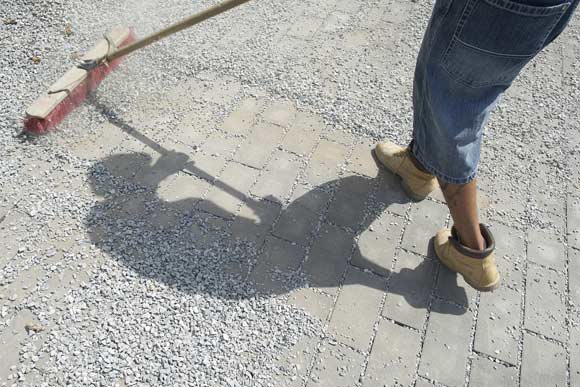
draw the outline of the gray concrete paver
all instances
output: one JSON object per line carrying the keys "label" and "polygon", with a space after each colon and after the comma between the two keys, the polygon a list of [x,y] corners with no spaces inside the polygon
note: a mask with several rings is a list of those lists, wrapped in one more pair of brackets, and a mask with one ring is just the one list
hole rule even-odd
{"label": "gray concrete paver", "polygon": [[541,267],[530,265],[527,271],[526,287],[525,328],[561,341],[566,341],[566,329],[565,325],[566,317],[565,295],[566,287],[566,281],[564,275]]}
{"label": "gray concrete paver", "polygon": [[444,205],[426,200],[412,206],[410,214],[411,222],[404,232],[402,243],[402,247],[427,257],[428,253],[430,240],[439,230],[445,226],[448,213],[447,209]]}
{"label": "gray concrete paver", "polygon": [[350,267],[347,272],[345,280],[329,323],[329,330],[339,341],[360,351],[366,351],[370,343],[373,332],[373,326],[378,315],[380,306],[384,292],[385,284],[385,280],[377,276],[363,272],[357,269]]}
{"label": "gray concrete paver", "polygon": [[[401,236],[403,228],[404,220],[385,211],[378,217],[365,229],[361,231],[351,263],[356,266],[364,269],[368,269],[382,275],[389,275]],[[372,213],[366,216],[372,217]]]}
{"label": "gray concrete paver", "polygon": [[567,385],[566,368],[566,353],[564,349],[558,345],[529,334],[525,334],[524,337],[520,385],[533,387],[550,386],[558,387]]}
{"label": "gray concrete paver", "polygon": [[514,386],[518,384],[518,374],[516,366],[508,367],[504,365],[496,363],[484,357],[478,357],[473,361],[472,366],[471,376],[469,384],[470,387],[504,386]]}
{"label": "gray concrete paver", "polygon": [[[525,70],[507,94],[487,129],[479,179],[481,217],[490,223],[496,239],[496,256],[503,286],[492,294],[480,294],[440,264],[428,247],[429,240],[449,218],[440,190],[421,203],[411,203],[400,187],[399,179],[378,166],[369,153],[380,135],[408,141],[412,126],[411,99],[413,62],[427,18],[432,5],[397,0],[380,3],[351,0],[292,3],[276,12],[275,29],[255,18],[245,24],[217,18],[188,38],[202,44],[179,51],[169,39],[152,57],[165,50],[175,51],[170,58],[181,59],[203,50],[204,64],[180,63],[179,73],[165,79],[166,90],[150,77],[143,92],[131,95],[114,81],[98,95],[111,109],[109,118],[89,105],[64,126],[68,130],[26,146],[4,138],[8,185],[0,181],[0,383],[17,381],[16,370],[31,361],[24,345],[42,345],[51,329],[38,336],[26,333],[22,326],[36,319],[35,312],[63,317],[65,301],[88,294],[84,282],[95,278],[99,266],[114,290],[115,280],[132,281],[151,252],[141,246],[152,230],[178,231],[183,238],[166,249],[183,255],[182,265],[193,265],[199,254],[219,251],[224,240],[244,247],[240,261],[218,265],[217,273],[237,274],[239,288],[253,288],[248,299],[287,303],[284,307],[302,309],[317,325],[309,334],[281,336],[279,385],[300,386],[408,385],[413,386],[580,386],[580,278],[579,115],[573,102],[578,98],[578,20]],[[143,239],[119,240],[109,228],[84,223],[88,210],[95,221],[112,192],[96,192],[88,172],[103,160],[108,173],[128,185],[136,183],[140,191],[111,203],[115,222],[148,220]],[[156,287],[170,285],[172,301],[210,301],[219,308],[201,307],[210,314],[239,301],[202,293],[191,276],[184,285],[158,279],[175,274],[170,264],[158,273],[148,273],[139,283],[147,282],[147,297],[156,296]],[[64,384],[49,355],[40,353],[35,369],[25,375],[28,385],[42,385],[47,374]],[[267,2],[239,9],[245,21],[273,6]],[[140,132],[171,152],[164,156],[133,137]],[[53,58],[44,58],[33,75],[46,71]],[[229,384],[262,385],[272,381],[236,380]],[[113,86],[125,94],[116,112]],[[250,66],[237,56],[251,49]],[[90,340],[91,330],[77,330],[78,336]],[[186,244],[199,248],[193,254],[179,249]],[[187,317],[167,314],[168,328],[176,318]],[[122,328],[109,325],[111,337]],[[118,125],[108,119],[116,115],[123,121]],[[103,381],[113,374],[101,368]],[[52,245],[49,253],[42,244],[48,240]],[[131,65],[119,69],[131,75]],[[87,310],[95,308],[88,299]]]}
{"label": "gray concrete paver", "polygon": [[323,387],[327,386],[348,387],[355,385],[359,379],[362,369],[363,355],[347,347],[331,343],[324,343],[321,349],[321,353],[319,357],[315,362],[310,379],[306,385]]}
{"label": "gray concrete paver", "polygon": [[563,271],[565,267],[565,254],[566,250],[564,244],[559,239],[559,238],[551,234],[535,230],[531,230],[528,235],[528,250],[527,255],[530,260],[536,263],[558,270]]}
{"label": "gray concrete paver", "polygon": [[518,345],[521,335],[519,328],[521,317],[521,310],[522,296],[519,291],[505,287],[502,287],[490,295],[482,295],[480,300],[474,345],[474,349],[480,352],[501,360],[510,364],[517,365],[518,357]]}
{"label": "gray concrete paver", "polygon": [[386,299],[382,313],[386,317],[419,330],[422,330],[426,317],[433,283],[433,279],[436,272],[436,264],[434,261],[425,259],[416,255],[401,251],[397,259],[394,271],[390,278],[387,293]]}
{"label": "gray concrete paver", "polygon": [[419,371],[420,375],[435,380],[449,386],[464,386],[465,376],[473,317],[471,312],[460,307],[438,301],[434,301],[427,329],[426,336],[421,356]]}
{"label": "gray concrete paver", "polygon": [[281,142],[284,136],[284,129],[277,125],[262,122],[255,125],[251,132],[247,137],[246,141],[242,144],[234,156],[234,160],[252,167],[260,169],[263,168],[270,156],[271,151]]}
{"label": "gray concrete paver", "polygon": [[367,387],[381,387],[387,385],[397,385],[410,386],[415,376],[416,370],[417,356],[420,350],[421,338],[420,333],[398,325],[386,320],[381,320],[378,327],[378,331],[374,341],[368,364],[363,381],[363,386]]}
{"label": "gray concrete paver", "polygon": [[317,186],[331,181],[337,178],[338,176],[340,166],[345,163],[348,149],[345,145],[325,140],[321,140],[313,154],[305,175],[307,182],[314,186]]}
{"label": "gray concrete paver", "polygon": [[334,294],[341,283],[343,274],[347,266],[348,258],[350,257],[353,238],[349,233],[331,225],[325,224],[321,227],[320,236],[314,243],[304,267],[304,272],[308,279],[310,286],[318,287],[322,290],[329,293]]}

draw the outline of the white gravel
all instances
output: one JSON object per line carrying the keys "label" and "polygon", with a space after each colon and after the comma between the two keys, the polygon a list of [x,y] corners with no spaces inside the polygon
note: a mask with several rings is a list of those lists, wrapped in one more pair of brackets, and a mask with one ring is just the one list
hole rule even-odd
{"label": "white gravel", "polygon": [[[206,221],[187,216],[171,227],[158,227],[130,217],[117,221],[91,189],[91,182],[113,190],[113,199],[128,195],[141,200],[148,191],[111,177],[99,162],[73,154],[68,147],[98,132],[106,118],[89,103],[81,107],[53,135],[25,142],[18,138],[24,107],[71,65],[72,55],[89,47],[112,25],[134,25],[140,37],[212,2],[135,0],[90,2],[79,0],[6,0],[0,11],[0,217],[1,241],[14,256],[0,262],[0,285],[20,302],[0,307],[0,333],[9,334],[12,320],[28,309],[46,330],[27,338],[12,377],[23,385],[113,385],[271,385],[277,359],[301,336],[321,334],[321,322],[284,302],[280,297],[261,297],[234,271],[223,270],[256,259],[252,246],[218,237],[203,243],[182,237],[196,222],[207,228]],[[132,57],[100,87],[98,100],[147,131],[146,120],[171,127],[194,107],[168,104],[166,93],[195,76],[214,73],[241,81],[243,95],[262,93],[290,98],[302,109],[322,115],[334,128],[377,139],[387,136],[402,143],[409,141],[412,120],[411,91],[414,60],[430,10],[428,2],[418,3],[399,30],[390,29],[388,23],[372,24],[372,13],[379,1],[361,0],[359,12],[348,18],[342,11],[334,11],[341,23],[332,27],[317,19],[321,5],[314,1],[279,2],[258,0],[236,11],[167,40]],[[549,55],[541,55],[521,77],[523,93],[507,95],[488,127],[481,169],[482,188],[489,199],[486,218],[520,228],[541,227],[564,230],[557,216],[550,216],[545,202],[561,202],[573,184],[570,172],[580,156],[577,105],[580,100],[580,74],[578,62],[562,64]],[[323,27],[306,42],[280,38],[304,12]],[[31,272],[38,276],[37,288],[21,290],[14,285],[21,274]],[[576,22],[553,50],[557,53],[567,41],[578,42],[580,35]],[[532,176],[539,176],[545,183],[534,196]],[[211,112],[217,118],[232,106],[223,106]],[[136,109],[149,109],[150,117],[137,116]],[[563,76],[552,75],[560,68],[566,69]],[[151,133],[165,138],[162,129]],[[109,237],[98,239],[104,229]],[[139,255],[156,259],[138,260]]]}

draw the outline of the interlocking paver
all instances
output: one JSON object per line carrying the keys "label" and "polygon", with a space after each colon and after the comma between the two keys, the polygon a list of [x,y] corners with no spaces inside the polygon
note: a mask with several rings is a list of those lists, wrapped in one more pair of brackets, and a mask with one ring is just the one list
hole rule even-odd
{"label": "interlocking paver", "polygon": [[513,289],[522,291],[523,281],[522,269],[527,250],[526,245],[526,236],[524,232],[503,225],[498,223],[494,223],[490,225],[496,242],[496,261],[501,277],[502,285]]}
{"label": "interlocking paver", "polygon": [[580,327],[576,326],[572,326],[570,330],[570,385],[573,386],[580,385]]}
{"label": "interlocking paver", "polygon": [[329,343],[322,346],[320,356],[316,361],[310,379],[306,386],[317,386],[324,387],[328,386],[343,387],[349,387],[355,385],[359,379],[362,368],[363,355],[362,355],[347,347]]}
{"label": "interlocking paver", "polygon": [[259,101],[253,98],[249,98],[241,102],[240,106],[225,119],[222,124],[222,129],[227,132],[233,134],[245,134],[249,132],[256,120],[256,115],[260,112],[262,105],[262,101]]}
{"label": "interlocking paver", "polygon": [[352,260],[352,264],[361,268],[371,270],[378,274],[386,275],[390,272],[397,248],[399,244],[403,228],[404,220],[393,215],[387,212],[384,212],[375,218],[372,213],[367,215],[370,219],[366,220],[365,224],[372,220],[368,226],[361,231]]}
{"label": "interlocking paver", "polygon": [[247,197],[247,193],[258,175],[258,171],[243,165],[231,162],[227,167],[219,179],[209,191],[205,199],[199,205],[200,208],[213,214],[227,218],[232,218]]}
{"label": "interlocking paver", "polygon": [[465,381],[465,375],[473,316],[471,312],[457,306],[439,301],[435,301],[432,308],[420,362],[419,372],[422,376],[430,378],[449,386],[463,386]]}
{"label": "interlocking paver", "polygon": [[296,180],[302,166],[300,160],[295,156],[282,151],[275,151],[270,161],[264,171],[251,191],[252,194],[261,197],[274,201],[282,202],[290,195],[291,189]]}
{"label": "interlocking paver", "polygon": [[232,237],[254,242],[259,244],[269,232],[273,224],[280,212],[280,206],[279,204],[264,200],[257,201],[251,200],[243,205],[233,223],[231,229]]}
{"label": "interlocking paver", "polygon": [[275,124],[280,126],[286,128],[290,125],[295,117],[296,113],[296,109],[294,103],[288,100],[284,101],[277,101],[269,105],[263,113],[262,118],[267,122]]}
{"label": "interlocking paver", "polygon": [[332,195],[327,191],[319,189],[315,189],[309,188],[300,184],[295,187],[292,195],[291,202],[298,204],[304,207],[317,214],[320,214],[324,210],[328,203]]}
{"label": "interlocking paver", "polygon": [[396,321],[417,329],[422,329],[426,317],[429,300],[433,283],[433,277],[436,271],[436,263],[413,254],[407,252],[401,251],[397,259],[394,271],[390,278],[385,302],[383,311],[383,315]]}
{"label": "interlocking paver", "polygon": [[330,204],[327,219],[331,222],[340,226],[344,226],[356,230],[362,222],[366,214],[366,210],[369,197],[374,187],[375,180],[355,175],[348,175],[340,178],[338,187],[336,191],[333,199]]}
{"label": "interlocking paver", "polygon": [[371,151],[374,147],[375,143],[369,140],[365,140],[355,145],[347,166],[348,170],[354,172],[361,174],[366,176],[373,177],[377,176],[378,172],[378,167],[376,163],[371,155]]}
{"label": "interlocking paver", "polygon": [[307,182],[315,186],[332,181],[338,177],[338,174],[340,165],[344,164],[348,150],[346,146],[341,144],[336,143],[325,140],[321,140],[313,154],[312,158],[305,173]]}
{"label": "interlocking paver", "polygon": [[373,345],[363,383],[364,387],[379,387],[395,385],[402,385],[406,386],[411,385],[416,372],[417,360],[417,356],[420,352],[421,336],[419,332],[403,327],[386,320],[379,321],[378,330]]}
{"label": "interlocking paver", "polygon": [[521,335],[519,331],[519,327],[521,316],[521,305],[522,301],[521,292],[504,286],[493,293],[493,295],[482,295],[480,301],[476,330],[474,348],[478,351],[502,360],[508,363],[516,365],[518,354],[518,345]]}
{"label": "interlocking paver", "polygon": [[299,155],[309,155],[313,148],[318,142],[321,131],[325,128],[325,124],[320,117],[310,114],[302,112],[298,112],[286,135],[282,144],[282,148]]}
{"label": "interlocking paver", "polygon": [[558,270],[564,270],[566,261],[566,250],[564,245],[557,237],[552,234],[543,232],[536,230],[530,230],[528,234],[528,258],[533,262]]}
{"label": "interlocking paver", "polygon": [[317,225],[319,217],[318,215],[300,204],[300,202],[295,202],[284,209],[273,230],[273,234],[295,243],[304,244],[309,240],[309,237]]}
{"label": "interlocking paver", "polygon": [[569,270],[569,279],[570,299],[573,306],[576,312],[580,312],[580,251],[573,248],[568,248]]}
{"label": "interlocking paver", "polygon": [[379,170],[379,174],[377,180],[377,187],[376,192],[374,192],[375,205],[377,206],[377,210],[383,211],[385,210],[399,215],[404,216],[410,205],[410,200],[406,194],[403,191],[401,187],[399,178],[389,172],[383,170]]}
{"label": "interlocking paver", "polygon": [[332,225],[324,224],[321,228],[320,235],[313,245],[308,258],[304,266],[304,270],[309,282],[310,286],[318,287],[326,292],[335,293],[340,283],[350,255],[353,241],[353,236],[347,232]]}
{"label": "interlocking paver", "polygon": [[262,122],[255,125],[252,131],[236,153],[233,159],[239,162],[256,168],[262,168],[265,164],[275,146],[280,143],[284,135],[284,130],[280,127],[276,125]]}
{"label": "interlocking paver", "polygon": [[312,315],[323,321],[327,319],[334,306],[334,298],[321,292],[317,292],[309,288],[302,288],[294,291],[288,296],[288,302],[291,304],[303,309]]}
{"label": "interlocking paver", "polygon": [[285,353],[283,354],[280,366],[284,372],[284,374],[278,377],[275,385],[287,387],[302,387],[308,378],[306,378],[311,361],[316,354],[316,346],[319,340],[317,337],[306,336],[302,336],[294,346]]}
{"label": "interlocking paver", "polygon": [[184,173],[179,173],[173,178],[162,182],[159,188],[159,195],[160,199],[168,202],[172,202],[179,206],[180,209],[186,211],[192,208],[194,203],[200,200],[210,187],[210,183],[206,181]]}
{"label": "interlocking paver", "polygon": [[411,251],[427,256],[429,247],[429,241],[439,230],[445,226],[448,214],[447,208],[443,205],[430,201],[426,200],[413,206],[410,213],[411,221],[405,230],[402,242],[403,247]]}
{"label": "interlocking paver", "polygon": [[220,133],[215,133],[210,135],[200,149],[191,156],[193,165],[187,170],[198,177],[203,178],[209,181],[213,181],[222,170],[239,143],[239,139],[232,137],[227,137]]}
{"label": "interlocking paver", "polygon": [[566,312],[565,299],[566,281],[564,275],[554,271],[545,269],[534,265],[529,265],[527,273],[526,285],[525,328],[558,340],[564,341],[566,337],[566,330],[565,326]]}
{"label": "interlocking paver", "polygon": [[[479,207],[496,238],[496,256],[503,283],[494,293],[478,293],[438,261],[428,243],[438,229],[451,222],[440,189],[421,203],[412,203],[400,187],[400,179],[377,164],[370,152],[377,138],[388,138],[404,145],[410,138],[412,126],[412,73],[423,29],[432,7],[429,3],[403,1],[322,0],[291,3],[282,8],[272,2],[251,3],[202,26],[187,38],[191,47],[160,44],[154,56],[177,58],[175,75],[149,77],[135,88],[113,81],[48,140],[38,139],[29,144],[4,136],[0,208],[0,382],[33,385],[69,380],[78,370],[88,385],[98,378],[119,384],[185,384],[187,377],[202,385],[359,386],[580,386],[580,179],[578,95],[578,20],[523,71],[488,125],[479,172]],[[105,342],[127,336],[162,349],[168,336],[156,337],[149,326],[174,335],[175,355],[192,365],[177,373],[164,352],[134,350],[128,358]],[[85,365],[79,368],[76,353],[61,362],[63,352],[80,344],[107,346],[104,356],[87,349]],[[142,360],[125,380],[117,380],[117,370],[102,365],[120,356],[122,361]],[[43,334],[27,335],[21,325],[35,319],[31,307],[47,325]],[[174,16],[170,5],[152,15],[151,23]],[[106,341],[99,340],[104,330],[89,313],[107,323]],[[160,76],[173,65],[171,61],[160,61]],[[115,303],[101,303],[100,295],[114,296]],[[119,69],[129,73],[137,62]],[[183,60],[190,54],[205,61]],[[8,108],[8,125],[16,121]],[[276,18],[259,17],[274,10]],[[82,8],[72,13],[82,19]],[[139,313],[150,308],[146,319]]]}
{"label": "interlocking paver", "polygon": [[[259,291],[266,294],[273,293],[281,293],[285,286],[280,275],[277,279],[276,274],[288,274],[296,271],[299,267],[305,255],[305,249],[299,245],[293,244],[275,237],[266,237],[264,246],[261,254],[259,255],[257,263],[252,272],[250,277]],[[313,314],[311,309],[307,309]]]}
{"label": "interlocking paver", "polygon": [[470,387],[504,386],[514,386],[518,384],[518,373],[516,367],[507,367],[501,364],[496,363],[484,357],[479,357],[473,360],[472,367],[471,376],[469,384]]}
{"label": "interlocking paver", "polygon": [[105,123],[99,127],[99,131],[86,139],[82,142],[76,144],[72,147],[70,149],[73,154],[79,157],[87,159],[96,159],[101,158],[109,154],[122,143],[122,142],[127,135],[120,129],[116,126],[110,123]]}
{"label": "interlocking paver", "polygon": [[373,334],[373,327],[377,316],[384,292],[385,284],[385,280],[372,274],[366,273],[354,268],[350,267],[347,272],[343,287],[340,293],[329,324],[329,330],[338,340],[345,344],[355,348],[361,351],[366,351],[370,343],[371,338]]}
{"label": "interlocking paver", "polygon": [[430,387],[434,386],[434,384],[424,379],[419,378],[416,382],[415,387]]}
{"label": "interlocking paver", "polygon": [[580,249],[580,197],[569,196],[567,202],[568,202],[567,219],[568,243],[577,249]]}
{"label": "interlocking paver", "polygon": [[553,386],[562,387],[567,385],[566,378],[566,354],[565,349],[554,343],[529,334],[524,334],[523,353],[522,357],[520,385],[534,387]]}
{"label": "interlocking paver", "polygon": [[441,264],[437,279],[436,290],[436,295],[444,299],[467,307],[476,298],[477,291],[467,284],[462,276],[448,269],[445,265]]}

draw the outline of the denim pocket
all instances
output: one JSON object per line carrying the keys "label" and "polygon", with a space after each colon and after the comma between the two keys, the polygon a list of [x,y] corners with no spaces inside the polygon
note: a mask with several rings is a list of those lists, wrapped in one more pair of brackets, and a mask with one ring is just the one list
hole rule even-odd
{"label": "denim pocket", "polygon": [[547,38],[571,3],[567,2],[553,6],[542,7],[525,5],[506,0],[468,0],[456,30],[443,58],[442,67],[456,80],[470,87],[481,87],[499,85],[509,86],[525,65],[530,60],[543,48]]}

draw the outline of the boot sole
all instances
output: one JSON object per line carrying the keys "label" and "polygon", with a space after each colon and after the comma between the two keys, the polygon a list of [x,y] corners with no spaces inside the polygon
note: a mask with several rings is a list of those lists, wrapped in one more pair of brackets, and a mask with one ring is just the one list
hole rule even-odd
{"label": "boot sole", "polygon": [[403,179],[396,173],[390,169],[384,164],[380,160],[376,154],[375,149],[372,149],[371,152],[374,159],[377,164],[383,169],[391,173],[397,177],[400,183],[401,187],[407,196],[414,202],[420,202],[426,199],[428,197],[415,194]]}
{"label": "boot sole", "polygon": [[460,273],[458,274],[461,274],[465,281],[467,283],[473,288],[479,291],[484,292],[491,292],[499,288],[499,287],[501,283],[501,277],[498,277],[497,281],[494,283],[490,285],[483,287],[475,285],[464,276]]}

